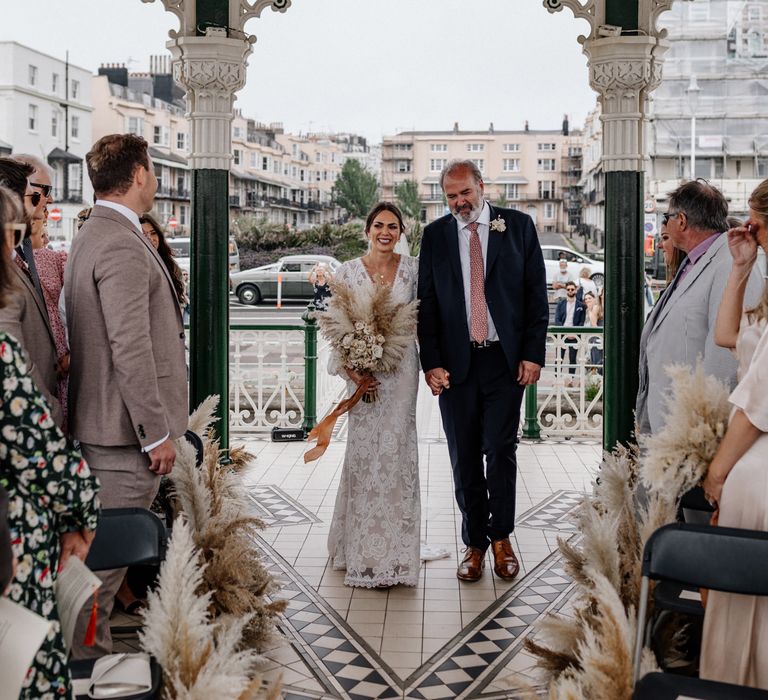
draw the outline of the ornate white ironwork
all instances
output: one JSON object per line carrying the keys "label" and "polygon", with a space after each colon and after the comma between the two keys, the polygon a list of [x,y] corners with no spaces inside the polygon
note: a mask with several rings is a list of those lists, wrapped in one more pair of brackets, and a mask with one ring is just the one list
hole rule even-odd
{"label": "ornate white ironwork", "polygon": [[[602,435],[603,415],[603,379],[602,372],[603,338],[602,333],[582,329],[578,331],[560,332],[549,332],[547,336],[547,365],[538,384],[538,405],[537,416],[543,436],[594,437],[599,439]],[[573,350],[576,354],[575,363],[570,361]]]}
{"label": "ornate white ironwork", "polygon": [[590,36],[579,36],[577,40],[580,44],[584,44],[588,39],[592,38],[599,23],[598,21],[597,10],[604,6],[604,2],[596,2],[596,0],[554,0],[543,0],[544,7],[551,13],[560,12],[566,7],[571,10],[575,18],[586,20],[590,26]]}
{"label": "ornate white ironwork", "polygon": [[284,13],[291,6],[292,0],[239,0],[239,14],[242,20],[238,26],[242,31],[245,24],[249,19],[260,16],[264,9],[269,8],[276,12]]}
{"label": "ornate white ironwork", "polygon": [[230,332],[230,425],[231,431],[254,432],[269,432],[275,427],[302,428],[304,417],[304,333],[299,330],[276,331],[258,330],[242,330],[233,328]]}

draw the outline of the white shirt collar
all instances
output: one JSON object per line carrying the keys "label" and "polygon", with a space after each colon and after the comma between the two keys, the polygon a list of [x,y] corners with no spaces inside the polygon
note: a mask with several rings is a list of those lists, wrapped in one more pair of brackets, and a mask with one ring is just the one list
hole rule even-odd
{"label": "white shirt collar", "polygon": [[142,230],[138,215],[131,209],[121,204],[109,200],[97,199],[94,206],[101,206],[109,208],[121,214],[129,220],[134,226],[138,232],[142,232]]}

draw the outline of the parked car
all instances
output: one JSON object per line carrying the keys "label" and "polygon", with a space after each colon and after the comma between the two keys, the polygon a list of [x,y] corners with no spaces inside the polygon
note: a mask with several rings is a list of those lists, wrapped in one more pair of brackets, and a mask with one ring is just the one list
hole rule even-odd
{"label": "parked car", "polygon": [[[180,268],[188,273],[190,269],[190,261],[191,239],[188,237],[176,237],[172,238],[168,237],[167,242],[174,254],[175,259]],[[240,264],[239,251],[235,239],[230,236],[228,245],[229,255],[229,273],[240,272]]]}
{"label": "parked car", "polygon": [[564,246],[541,245],[544,258],[548,285],[552,283],[556,274],[559,270],[559,261],[562,256],[568,261],[568,270],[574,280],[578,281],[580,272],[583,267],[589,267],[591,271],[590,279],[600,288],[604,285],[604,263],[593,259]]}
{"label": "parked car", "polygon": [[263,299],[277,299],[279,281],[281,288],[281,299],[313,299],[314,289],[308,278],[314,267],[319,264],[325,264],[333,274],[342,263],[330,256],[320,255],[292,255],[281,258],[277,262],[232,274],[230,279],[236,295],[241,303],[251,305],[259,304]]}

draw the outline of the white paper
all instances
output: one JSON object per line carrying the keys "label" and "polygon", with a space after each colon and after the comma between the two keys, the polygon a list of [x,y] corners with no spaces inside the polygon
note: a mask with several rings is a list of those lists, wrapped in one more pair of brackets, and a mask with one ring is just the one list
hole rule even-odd
{"label": "white paper", "polygon": [[149,691],[152,686],[149,654],[143,653],[134,654],[114,654],[102,657],[95,662],[91,677],[91,685],[88,692],[89,697],[97,699],[125,697]]}
{"label": "white paper", "polygon": [[690,696],[686,696],[678,695],[675,700],[702,700],[701,698],[697,698]]}
{"label": "white paper", "polygon": [[78,615],[83,607],[101,585],[101,581],[81,560],[74,556],[70,556],[64,569],[59,573],[54,585],[54,593],[56,598],[63,638],[67,649],[71,649],[74,630]]}
{"label": "white paper", "polygon": [[682,590],[679,596],[680,599],[693,600],[701,602],[702,599],[700,591],[686,590]]}
{"label": "white paper", "polygon": [[18,700],[26,674],[36,654],[46,637],[52,625],[50,621],[36,614],[4,597],[0,597],[0,680],[0,700]]}

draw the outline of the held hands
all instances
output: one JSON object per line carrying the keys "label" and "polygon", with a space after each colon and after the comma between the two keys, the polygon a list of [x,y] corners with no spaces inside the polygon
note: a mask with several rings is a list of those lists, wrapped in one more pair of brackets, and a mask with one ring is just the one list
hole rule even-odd
{"label": "held hands", "polygon": [[433,396],[438,396],[445,390],[450,388],[450,373],[442,368],[435,368],[425,372],[425,380],[432,392]]}
{"label": "held hands", "polygon": [[150,461],[149,470],[154,472],[160,476],[170,474],[175,463],[176,452],[175,447],[171,439],[169,438],[149,452]]}
{"label": "held hands", "polygon": [[517,379],[518,383],[523,386],[527,386],[536,383],[540,377],[541,371],[541,366],[532,362],[524,360],[520,362]]}
{"label": "held hands", "polygon": [[91,545],[95,536],[95,531],[85,530],[61,533],[60,538],[61,553],[59,561],[58,572],[62,571],[70,556],[75,556],[82,561],[85,561]]}
{"label": "held hands", "polygon": [[729,229],[727,233],[729,247],[735,266],[751,267],[754,263],[757,257],[757,250],[758,244],[756,238],[749,225]]}

